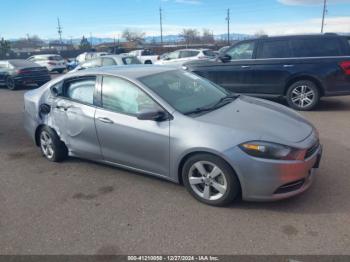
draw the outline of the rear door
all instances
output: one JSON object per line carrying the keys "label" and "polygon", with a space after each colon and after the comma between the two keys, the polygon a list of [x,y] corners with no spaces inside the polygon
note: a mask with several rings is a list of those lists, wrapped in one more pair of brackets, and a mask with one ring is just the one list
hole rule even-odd
{"label": "rear door", "polygon": [[287,39],[262,39],[259,44],[255,63],[253,66],[253,78],[252,85],[254,89],[254,93],[260,94],[273,95],[283,95],[286,82],[288,78],[294,71],[296,66],[295,61],[291,61],[290,59],[292,56],[290,41]]}
{"label": "rear door", "polygon": [[52,109],[53,118],[52,119],[54,127],[67,145],[71,153],[75,155],[97,160],[101,159],[101,155],[100,146],[97,137],[94,119],[96,109],[94,105],[94,96],[96,81],[96,76],[87,76],[83,77],[76,77],[65,80],[65,82],[59,84],[60,96],[56,97],[53,102]]}

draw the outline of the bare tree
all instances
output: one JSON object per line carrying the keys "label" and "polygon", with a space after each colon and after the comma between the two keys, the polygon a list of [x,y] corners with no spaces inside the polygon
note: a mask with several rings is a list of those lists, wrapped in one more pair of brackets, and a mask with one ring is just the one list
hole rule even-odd
{"label": "bare tree", "polygon": [[137,44],[141,44],[144,40],[145,34],[144,32],[133,31],[127,28],[123,31],[122,36],[124,38],[129,42]]}
{"label": "bare tree", "polygon": [[183,38],[183,39],[187,46],[188,45],[201,42],[200,41],[200,35],[197,29],[183,29],[179,36]]}
{"label": "bare tree", "polygon": [[213,34],[209,29],[204,28],[202,32],[202,42],[207,44],[208,43],[214,43],[215,41]]}
{"label": "bare tree", "polygon": [[254,35],[256,37],[260,37],[266,35],[267,35],[264,30],[260,29],[262,30],[258,30]]}

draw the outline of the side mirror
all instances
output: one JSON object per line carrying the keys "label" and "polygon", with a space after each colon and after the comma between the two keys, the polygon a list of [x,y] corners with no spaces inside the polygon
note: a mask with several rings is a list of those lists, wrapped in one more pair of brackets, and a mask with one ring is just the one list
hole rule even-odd
{"label": "side mirror", "polygon": [[163,60],[169,61],[167,60],[171,60],[171,58],[167,56],[163,58],[165,59]]}
{"label": "side mirror", "polygon": [[220,56],[219,55],[219,59],[224,63],[231,61],[232,57],[229,55],[225,54]]}
{"label": "side mirror", "polygon": [[143,110],[137,114],[137,118],[140,120],[151,120],[159,122],[167,120],[169,117],[169,116],[166,112],[155,109],[147,109]]}
{"label": "side mirror", "polygon": [[55,86],[51,88],[51,91],[52,95],[56,97],[59,96],[59,91],[56,86]]}

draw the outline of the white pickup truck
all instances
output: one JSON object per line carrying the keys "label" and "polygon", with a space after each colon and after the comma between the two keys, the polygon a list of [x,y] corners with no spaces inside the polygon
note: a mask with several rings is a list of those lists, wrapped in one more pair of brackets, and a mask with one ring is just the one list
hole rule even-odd
{"label": "white pickup truck", "polygon": [[137,57],[140,60],[142,64],[154,64],[159,58],[159,56],[154,54],[152,51],[145,49],[141,50],[136,50],[129,52],[129,56],[130,55]]}

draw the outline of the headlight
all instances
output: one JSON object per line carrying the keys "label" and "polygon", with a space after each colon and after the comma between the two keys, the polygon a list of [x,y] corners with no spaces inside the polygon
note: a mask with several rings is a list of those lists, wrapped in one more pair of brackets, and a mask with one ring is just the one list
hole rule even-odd
{"label": "headlight", "polygon": [[292,148],[288,146],[283,145],[269,142],[259,141],[250,141],[252,142],[247,142],[242,144],[239,146],[243,151],[252,156],[262,158],[268,159],[287,160],[296,160],[300,159],[302,151],[297,149]]}

